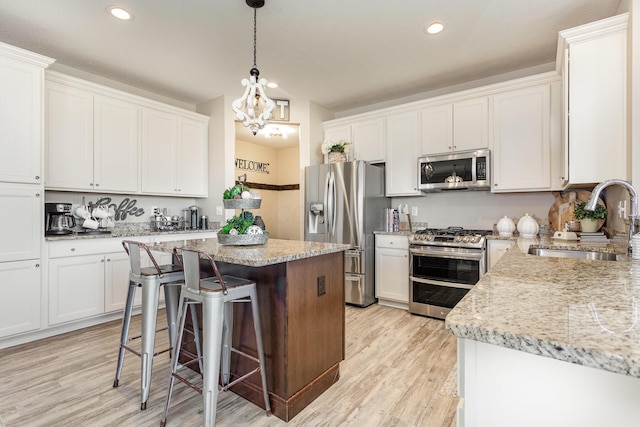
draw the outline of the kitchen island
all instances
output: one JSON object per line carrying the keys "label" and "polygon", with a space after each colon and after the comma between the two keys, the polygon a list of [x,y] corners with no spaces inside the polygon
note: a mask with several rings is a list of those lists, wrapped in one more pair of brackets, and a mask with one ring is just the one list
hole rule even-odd
{"label": "kitchen island", "polygon": [[[461,401],[458,413],[459,424],[466,427],[537,426],[637,426],[640,421],[640,327],[638,320],[638,306],[640,299],[640,261],[629,261],[625,255],[621,261],[597,261],[555,258],[530,255],[525,251],[530,243],[540,247],[556,246],[529,241],[514,245],[446,317],[446,328],[458,338],[458,379]],[[594,249],[600,251],[617,250],[601,246]]]}
{"label": "kitchen island", "polygon": [[[217,239],[194,239],[163,242],[153,245],[150,249],[167,252],[176,247],[196,248],[212,255],[221,273],[255,280],[257,284],[268,388],[273,414],[287,422],[339,379],[339,364],[345,356],[345,323],[344,252],[349,245],[269,239],[265,245],[242,246],[226,246],[219,244]],[[254,335],[250,309],[241,303],[234,310],[233,345],[255,355]],[[263,408],[259,374],[233,387],[233,391]],[[253,369],[241,358],[232,357],[231,372],[240,375]]]}

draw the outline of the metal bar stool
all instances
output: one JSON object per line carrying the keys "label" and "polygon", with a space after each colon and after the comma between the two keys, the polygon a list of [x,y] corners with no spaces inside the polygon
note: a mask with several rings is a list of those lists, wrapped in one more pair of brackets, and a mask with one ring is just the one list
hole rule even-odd
{"label": "metal bar stool", "polygon": [[[217,398],[219,391],[224,391],[255,373],[260,372],[261,376],[263,396],[267,415],[271,415],[271,408],[268,396],[256,285],[254,281],[226,275],[221,275],[212,257],[207,253],[194,249],[182,248],[182,260],[185,276],[185,281],[179,301],[179,327],[174,348],[174,354],[166,403],[160,426],[165,426],[175,378],[202,394],[204,407],[204,427],[215,426]],[[202,304],[203,349],[201,367],[202,387],[178,373],[180,355],[183,351],[182,342],[187,305]],[[250,302],[256,338],[257,358],[232,347],[233,303]],[[232,351],[255,362],[257,367],[250,372],[230,382],[230,357]],[[202,279],[200,275],[200,256],[208,260],[216,276]],[[217,385],[222,360],[222,386]],[[183,369],[194,363],[199,357],[181,365]],[[174,248],[174,253],[180,262],[178,248]],[[189,357],[194,356],[186,352]],[[197,328],[193,329],[198,334]]]}
{"label": "metal bar stool", "polygon": [[[141,410],[145,410],[149,394],[153,357],[170,350],[170,348],[155,352],[155,333],[168,329],[170,343],[175,342],[179,290],[184,280],[184,273],[180,264],[158,265],[148,246],[140,242],[124,240],[122,244],[130,259],[129,289],[123,317],[122,328],[116,374],[113,387],[118,387],[124,361],[125,349],[141,357]],[[128,337],[136,290],[137,286],[142,288],[142,297],[141,314],[142,318],[141,335],[130,338]],[[160,286],[164,286],[167,327],[156,330],[157,315]],[[152,267],[141,268],[141,261],[142,249],[146,252],[153,265]],[[141,339],[141,351],[139,352],[128,346],[129,341]],[[193,320],[197,326],[197,316],[192,312]],[[199,341],[196,344],[199,350]]]}

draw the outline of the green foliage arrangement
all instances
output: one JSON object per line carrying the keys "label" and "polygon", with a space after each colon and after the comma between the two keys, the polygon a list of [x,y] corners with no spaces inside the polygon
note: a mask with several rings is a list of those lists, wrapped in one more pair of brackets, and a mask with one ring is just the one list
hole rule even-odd
{"label": "green foliage arrangement", "polygon": [[579,220],[584,219],[591,219],[598,220],[605,219],[607,215],[607,211],[606,208],[599,204],[596,205],[596,209],[593,211],[589,211],[585,209],[586,202],[579,201],[575,203],[574,210],[573,214],[575,219]]}
{"label": "green foliage arrangement", "polygon": [[239,184],[236,185],[225,190],[223,194],[223,199],[240,199],[243,191],[250,191],[248,187],[244,187]]}
{"label": "green foliage arrangement", "polygon": [[[221,234],[246,234],[247,228],[254,224],[254,215],[250,212],[244,212],[239,215],[233,217],[229,219],[225,225],[220,231]],[[236,230],[236,232],[231,232],[231,230]]]}

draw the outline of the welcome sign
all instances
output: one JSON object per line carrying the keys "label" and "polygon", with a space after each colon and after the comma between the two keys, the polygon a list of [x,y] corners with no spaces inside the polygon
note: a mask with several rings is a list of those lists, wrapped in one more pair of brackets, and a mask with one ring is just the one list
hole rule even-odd
{"label": "welcome sign", "polygon": [[259,173],[270,174],[269,169],[270,163],[236,158],[235,165],[236,169],[244,170]]}

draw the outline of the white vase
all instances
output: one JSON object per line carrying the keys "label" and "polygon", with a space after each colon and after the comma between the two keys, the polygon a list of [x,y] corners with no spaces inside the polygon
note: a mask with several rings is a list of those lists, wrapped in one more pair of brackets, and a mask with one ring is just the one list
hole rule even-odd
{"label": "white vase", "polygon": [[500,236],[505,237],[511,237],[516,227],[513,221],[509,217],[505,216],[499,220],[496,226],[497,231],[498,231]]}
{"label": "white vase", "polygon": [[331,163],[345,162],[346,160],[346,155],[344,152],[332,151],[327,154],[328,158],[328,162]]}
{"label": "white vase", "polygon": [[537,221],[527,213],[518,221],[517,229],[521,237],[530,238],[536,237],[538,232],[539,228]]}
{"label": "white vase", "polygon": [[598,224],[598,220],[587,218],[585,218],[580,220],[581,226],[581,231],[584,232],[595,232],[599,229]]}

